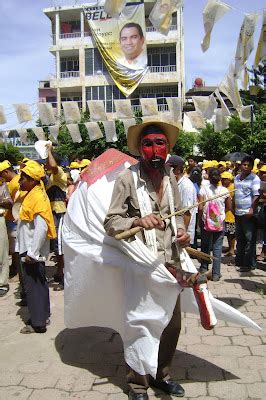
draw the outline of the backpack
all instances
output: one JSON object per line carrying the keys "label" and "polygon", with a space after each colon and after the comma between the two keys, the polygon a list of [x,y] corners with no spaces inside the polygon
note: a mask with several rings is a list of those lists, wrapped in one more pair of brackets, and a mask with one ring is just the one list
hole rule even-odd
{"label": "backpack", "polygon": [[204,224],[204,229],[207,231],[215,232],[219,232],[223,230],[223,219],[220,212],[218,205],[215,201],[209,201],[206,205],[206,214]]}

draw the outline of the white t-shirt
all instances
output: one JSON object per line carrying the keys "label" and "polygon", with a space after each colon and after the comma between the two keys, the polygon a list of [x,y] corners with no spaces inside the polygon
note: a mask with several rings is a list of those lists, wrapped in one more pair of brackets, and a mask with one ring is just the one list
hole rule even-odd
{"label": "white t-shirt", "polygon": [[[196,203],[197,203],[197,195],[195,187],[191,180],[185,176],[182,176],[180,180],[177,182],[180,195],[181,203],[181,207],[184,208],[192,205]],[[195,229],[196,219],[197,207],[196,207],[190,210],[190,212],[191,216],[189,225],[187,229],[187,231],[190,236],[190,243],[194,243]]]}
{"label": "white t-shirt", "polygon": [[[199,194],[203,197],[203,200],[209,199],[215,196],[224,194],[225,196],[215,199],[216,204],[217,203],[222,219],[225,220],[225,202],[226,198],[230,196],[229,193],[228,189],[222,186],[217,186],[217,187],[212,184],[200,188]],[[203,213],[202,220],[205,221],[206,215],[207,203],[205,203],[203,207]]]}

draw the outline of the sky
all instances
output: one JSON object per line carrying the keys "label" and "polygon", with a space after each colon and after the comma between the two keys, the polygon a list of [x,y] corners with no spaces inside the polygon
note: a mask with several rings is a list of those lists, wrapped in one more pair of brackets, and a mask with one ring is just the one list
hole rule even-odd
{"label": "sky", "polygon": [[[0,27],[0,105],[3,105],[7,118],[7,124],[0,126],[0,130],[13,129],[22,127],[17,121],[12,104],[17,103],[23,103],[32,104],[38,102],[38,80],[44,80],[51,74],[55,74],[55,59],[48,51],[51,44],[51,28],[50,21],[43,13],[42,9],[56,5],[65,5],[84,4],[82,0],[0,0],[0,7],[1,22]],[[255,33],[255,49],[257,44],[262,24],[262,11],[265,6],[265,0],[229,0],[224,2],[234,8],[218,21],[214,27],[212,34],[210,47],[204,54],[201,49],[200,43],[204,35],[202,12],[207,0],[183,0],[184,6],[185,63],[186,89],[190,89],[195,78],[202,77],[208,86],[215,86],[221,82],[229,67],[234,57],[240,29],[245,13],[256,12],[260,14]],[[247,64],[252,65],[255,55],[254,49]]]}

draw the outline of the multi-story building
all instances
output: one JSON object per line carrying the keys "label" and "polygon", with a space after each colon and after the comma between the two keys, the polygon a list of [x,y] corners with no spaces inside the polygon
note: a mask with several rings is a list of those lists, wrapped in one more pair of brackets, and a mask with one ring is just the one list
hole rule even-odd
{"label": "multi-story building", "polygon": [[[55,57],[56,70],[55,76],[48,81],[39,81],[39,95],[40,101],[50,102],[57,106],[57,112],[60,113],[62,101],[78,101],[81,108],[85,112],[87,100],[104,100],[106,112],[114,112],[113,100],[125,98],[113,81],[106,68],[99,52],[93,40],[81,5],[74,5],[48,8],[44,9],[44,14],[51,20],[52,42],[49,50]],[[167,109],[165,97],[179,97],[183,99],[185,94],[184,79],[184,49],[183,26],[183,10],[179,9],[173,16],[173,21],[168,35],[164,36],[154,29],[148,18],[155,1],[145,0],[146,38],[149,69],[141,83],[131,96],[132,104],[138,107],[140,97],[158,97],[159,111]],[[85,4],[87,8],[91,4]]]}

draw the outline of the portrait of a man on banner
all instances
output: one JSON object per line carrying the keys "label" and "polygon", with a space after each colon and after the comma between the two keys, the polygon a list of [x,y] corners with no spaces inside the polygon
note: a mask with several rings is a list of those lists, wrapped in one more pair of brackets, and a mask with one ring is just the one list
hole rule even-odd
{"label": "portrait of a man on banner", "polygon": [[145,19],[144,4],[139,4],[133,5],[129,5],[124,8],[118,19],[112,18],[104,11],[103,7],[88,8],[84,7],[84,12],[95,42],[108,71],[119,89],[125,96],[129,96],[137,87],[143,78],[148,69],[147,64],[146,30]]}

